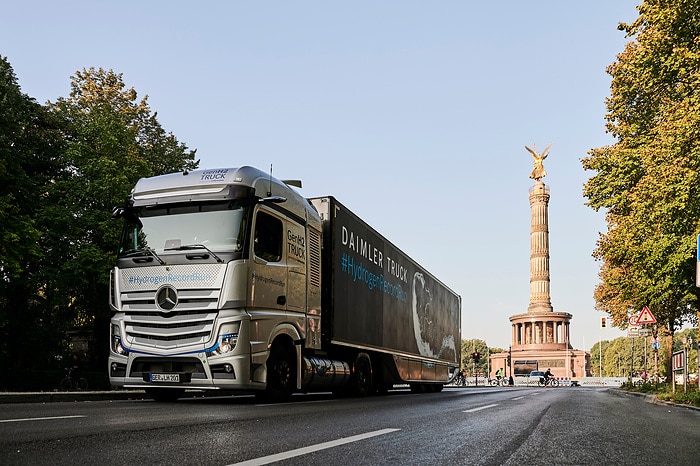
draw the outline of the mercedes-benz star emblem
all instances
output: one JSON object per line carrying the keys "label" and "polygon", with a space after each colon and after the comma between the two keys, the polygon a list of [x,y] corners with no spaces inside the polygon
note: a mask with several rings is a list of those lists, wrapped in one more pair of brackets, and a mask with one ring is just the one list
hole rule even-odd
{"label": "mercedes-benz star emblem", "polygon": [[170,311],[177,305],[178,301],[177,292],[173,287],[169,286],[164,286],[157,291],[156,298],[156,302],[158,307],[164,311]]}

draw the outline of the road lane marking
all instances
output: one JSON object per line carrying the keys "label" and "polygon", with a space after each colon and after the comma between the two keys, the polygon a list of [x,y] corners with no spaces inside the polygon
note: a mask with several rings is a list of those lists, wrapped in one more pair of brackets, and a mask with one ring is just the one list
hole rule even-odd
{"label": "road lane marking", "polygon": [[520,400],[526,397],[524,396],[518,396],[520,397],[511,398],[511,400]]}
{"label": "road lane marking", "polygon": [[231,466],[254,466],[263,465],[291,458],[342,445],[401,430],[400,429],[388,428],[362,434],[322,443],[280,453],[232,464]]}
{"label": "road lane marking", "polygon": [[264,403],[256,404],[253,406],[260,407],[275,407],[285,405],[299,405],[303,404],[322,403],[326,403],[334,400],[323,399],[325,400],[298,401],[296,401],[281,403],[273,403],[275,402],[268,403]]}
{"label": "road lane marking", "polygon": [[465,413],[470,413],[493,407],[498,406],[498,404],[490,404],[492,405],[487,405],[475,408],[468,410],[462,411]]}
{"label": "road lane marking", "polygon": [[62,419],[83,418],[87,416],[83,415],[70,415],[68,416],[55,416],[51,417],[29,418],[24,418],[12,419],[0,420],[0,423],[19,422],[29,421],[52,420]]}

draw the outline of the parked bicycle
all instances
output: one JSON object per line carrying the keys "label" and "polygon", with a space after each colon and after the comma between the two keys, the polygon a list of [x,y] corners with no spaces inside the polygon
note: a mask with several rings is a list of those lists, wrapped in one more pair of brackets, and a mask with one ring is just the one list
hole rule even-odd
{"label": "parked bicycle", "polygon": [[66,368],[67,374],[61,381],[60,384],[60,389],[64,391],[70,391],[75,390],[79,391],[88,389],[88,383],[86,379],[81,376],[76,378],[72,368]]}

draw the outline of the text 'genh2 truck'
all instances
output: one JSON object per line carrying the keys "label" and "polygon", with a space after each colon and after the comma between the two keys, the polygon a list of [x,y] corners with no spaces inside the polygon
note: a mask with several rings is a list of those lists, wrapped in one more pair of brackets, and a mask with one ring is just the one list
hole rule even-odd
{"label": "text 'genh2 truck'", "polygon": [[124,224],[116,265],[111,274],[110,306],[113,312],[110,329],[109,379],[112,386],[143,389],[155,400],[174,401],[187,390],[248,391],[268,400],[286,400],[295,392],[328,391],[359,396],[387,391],[396,385],[406,385],[414,391],[440,391],[460,364],[461,298],[332,197],[306,199],[291,187],[299,182],[281,181],[251,166],[177,173],[138,180],[124,207],[115,208],[114,216],[123,218]]}

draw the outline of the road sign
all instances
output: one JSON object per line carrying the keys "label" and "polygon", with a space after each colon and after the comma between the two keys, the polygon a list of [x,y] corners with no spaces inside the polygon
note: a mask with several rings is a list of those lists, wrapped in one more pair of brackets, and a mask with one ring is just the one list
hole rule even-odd
{"label": "road sign", "polygon": [[651,329],[645,328],[640,328],[639,331],[639,335],[645,337],[651,336],[652,332]]}
{"label": "road sign", "polygon": [[644,306],[638,318],[637,317],[637,321],[636,325],[645,324],[655,323],[657,322],[655,318],[647,306]]}
{"label": "road sign", "polygon": [[638,325],[638,316],[636,315],[632,315],[628,317],[628,322],[630,326],[634,326]]}
{"label": "road sign", "polygon": [[651,345],[653,349],[658,349],[656,350],[660,349],[660,342],[655,342],[657,341],[653,342],[652,341]]}
{"label": "road sign", "polygon": [[628,329],[628,337],[634,338],[639,337],[639,328],[637,327],[631,327],[629,328]]}
{"label": "road sign", "polygon": [[685,352],[683,351],[678,351],[673,353],[672,358],[672,370],[674,371],[683,370],[685,366]]}

